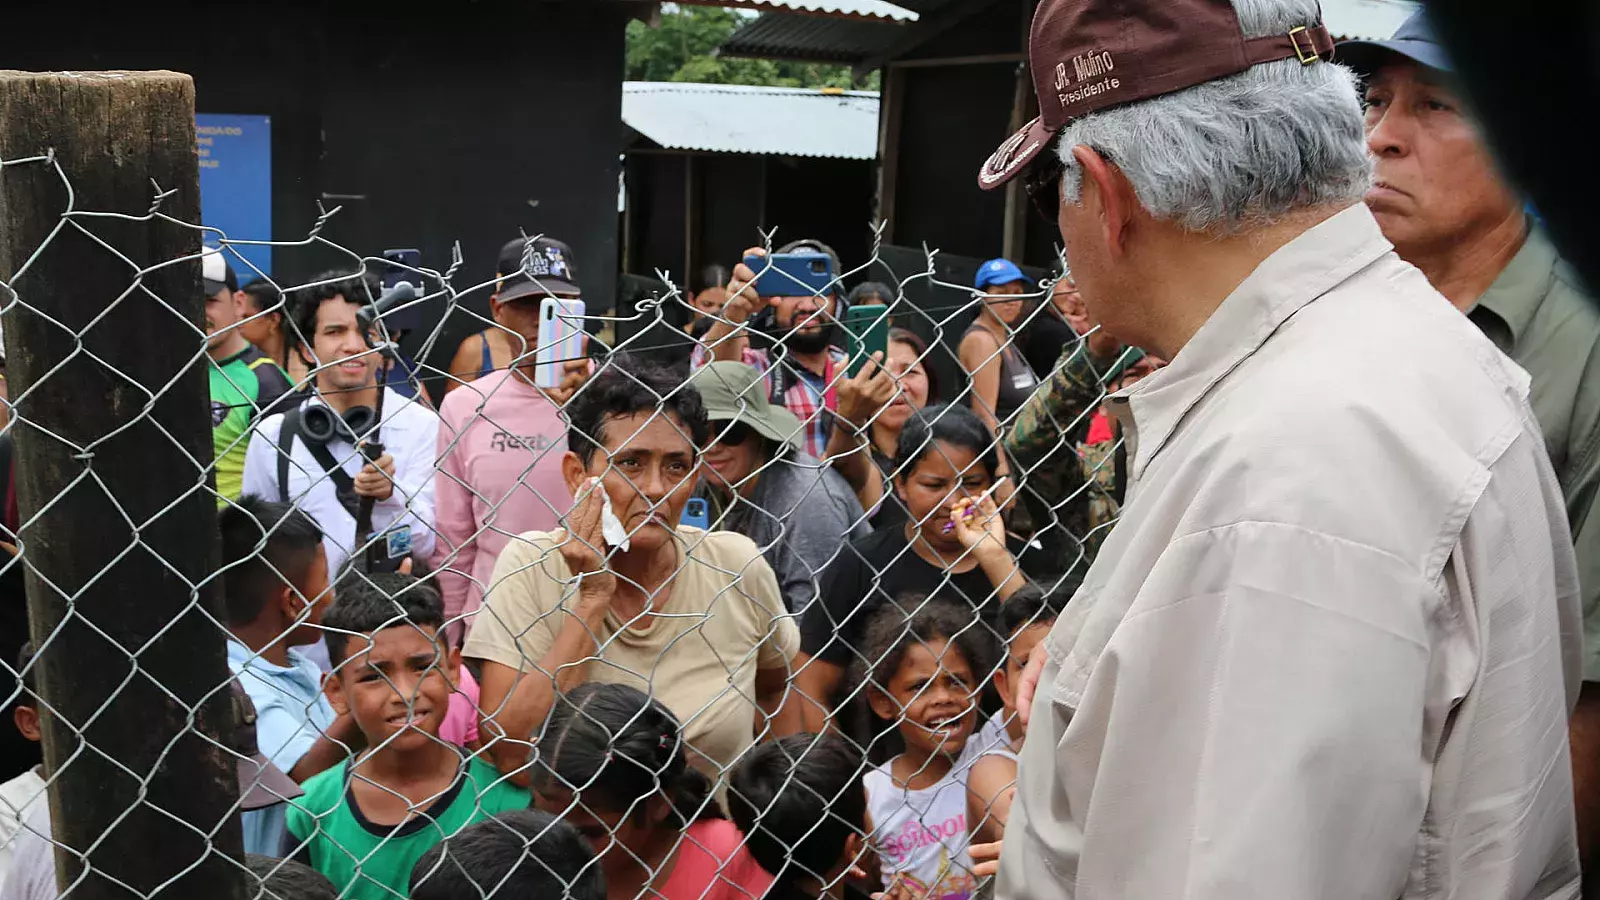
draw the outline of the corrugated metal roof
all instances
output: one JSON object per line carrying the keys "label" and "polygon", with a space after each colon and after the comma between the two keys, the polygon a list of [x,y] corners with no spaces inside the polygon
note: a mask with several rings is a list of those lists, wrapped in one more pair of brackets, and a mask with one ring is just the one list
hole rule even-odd
{"label": "corrugated metal roof", "polygon": [[833,16],[901,23],[917,21],[919,17],[917,12],[883,0],[682,0],[687,3],[776,10],[789,10],[812,15]]}
{"label": "corrugated metal roof", "polygon": [[627,126],[663,148],[715,152],[867,159],[877,156],[879,95],[875,92],[825,92],[817,90],[727,85],[653,82],[626,82],[623,87],[622,118]]}
{"label": "corrugated metal roof", "polygon": [[718,54],[735,57],[774,58],[824,62],[857,63],[892,45],[903,32],[903,26],[891,23],[819,17],[790,13],[766,13],[745,24],[718,48]]}
{"label": "corrugated metal roof", "polygon": [[1337,38],[1388,39],[1400,25],[1419,8],[1421,4],[1408,0],[1322,0],[1323,21]]}
{"label": "corrugated metal roof", "polygon": [[[730,56],[847,63],[855,64],[886,51],[905,33],[904,26],[888,22],[825,18],[812,15],[767,12],[742,27],[720,46],[717,52]],[[1420,5],[1410,0],[1322,0],[1324,20],[1335,37],[1387,39]],[[948,4],[949,0],[901,0],[924,14]]]}

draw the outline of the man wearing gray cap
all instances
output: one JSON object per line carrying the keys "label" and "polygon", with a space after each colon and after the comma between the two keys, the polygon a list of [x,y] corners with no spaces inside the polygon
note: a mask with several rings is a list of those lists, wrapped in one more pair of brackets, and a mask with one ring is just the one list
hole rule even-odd
{"label": "man wearing gray cap", "polygon": [[1376,183],[1366,202],[1401,257],[1421,269],[1433,285],[1532,376],[1532,404],[1563,492],[1574,539],[1584,606],[1584,686],[1571,725],[1575,796],[1582,853],[1594,896],[1600,896],[1600,748],[1600,517],[1589,519],[1600,481],[1600,313],[1511,187],[1500,176],[1478,126],[1453,88],[1451,63],[1419,11],[1387,41],[1342,43],[1337,55],[1366,79],[1367,141],[1374,160]]}
{"label": "man wearing gray cap", "polygon": [[1018,681],[1019,708],[1028,724],[996,885],[999,898],[1274,898],[1359,900],[1576,897],[1578,878],[1566,721],[1578,693],[1582,646],[1577,574],[1563,500],[1529,402],[1529,379],[1392,249],[1362,199],[1371,185],[1356,78],[1326,58],[1333,48],[1315,0],[1043,0],[1033,23],[1029,56],[1042,116],[997,150],[978,178],[990,188],[1023,174],[1054,210],[1088,312],[1114,336],[1172,362],[1108,401],[1129,445],[1127,505],[1076,594]]}

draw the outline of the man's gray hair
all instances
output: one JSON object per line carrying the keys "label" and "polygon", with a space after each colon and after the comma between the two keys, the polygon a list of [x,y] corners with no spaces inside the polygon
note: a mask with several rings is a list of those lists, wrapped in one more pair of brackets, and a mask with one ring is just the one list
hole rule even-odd
{"label": "man's gray hair", "polygon": [[[1325,62],[1306,65],[1293,58],[1258,65],[1238,74],[1169,94],[1089,114],[1063,128],[1058,149],[1066,168],[1062,191],[1067,202],[1079,202],[1082,172],[1070,155],[1080,144],[1094,149],[1124,172],[1149,214],[1193,231],[1237,232],[1304,208],[1361,201],[1371,179],[1357,79],[1346,67]],[[1318,16],[1318,0],[1233,0],[1246,39],[1285,33],[1296,26],[1315,24]]]}

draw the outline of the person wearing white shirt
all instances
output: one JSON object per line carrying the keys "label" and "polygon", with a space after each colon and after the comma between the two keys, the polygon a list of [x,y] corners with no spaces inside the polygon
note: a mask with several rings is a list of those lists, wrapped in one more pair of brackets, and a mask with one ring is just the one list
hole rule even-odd
{"label": "person wearing white shirt", "polygon": [[1050,202],[1089,313],[1112,335],[1172,362],[1108,401],[1128,444],[1128,502],[1091,568],[1019,680],[1019,711],[1028,723],[995,886],[998,900],[1132,898],[1350,900],[1527,900],[1580,895],[1567,721],[1581,688],[1582,624],[1577,572],[1563,496],[1530,403],[1530,379],[1391,247],[1362,198],[1372,184],[1355,75],[1334,61],[1316,0],[1044,0],[1034,21],[1030,57],[1043,115],[990,159],[979,181],[994,188],[1034,163],[1035,198]]}
{"label": "person wearing white shirt", "polygon": [[[243,492],[293,504],[312,515],[323,532],[330,573],[341,573],[350,557],[365,552],[365,544],[357,546],[356,508],[364,497],[374,501],[372,538],[390,562],[408,555],[427,560],[434,547],[434,458],[438,426],[437,414],[417,401],[383,387],[381,427],[374,422],[373,412],[379,401],[377,378],[381,357],[362,332],[356,315],[378,292],[377,285],[349,278],[306,289],[298,300],[295,320],[305,340],[299,347],[315,373],[314,393],[293,410],[263,419],[252,436],[246,457]],[[370,440],[380,441],[386,451],[376,462],[366,463],[358,446]],[[284,435],[285,420],[298,420],[293,433]],[[318,277],[318,281],[338,278],[335,274]]]}

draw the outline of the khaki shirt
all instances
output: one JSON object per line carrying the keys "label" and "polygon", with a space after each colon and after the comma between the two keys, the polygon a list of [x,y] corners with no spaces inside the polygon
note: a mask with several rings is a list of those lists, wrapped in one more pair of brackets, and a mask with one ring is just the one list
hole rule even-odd
{"label": "khaki shirt", "polygon": [[1561,494],[1527,400],[1528,378],[1395,253],[1360,203],[1315,227],[1268,258],[1229,296],[1171,364],[1111,400],[1130,445],[1130,491],[1124,514],[1050,635],[1008,824],[997,895],[1004,900],[1072,898],[1364,899],[1577,897],[1578,883],[1566,722],[1580,684],[1581,626],[1575,567]]}
{"label": "khaki shirt", "polygon": [[1548,238],[1535,228],[1514,258],[1468,315],[1505,352],[1527,371],[1532,378],[1531,401],[1564,494],[1569,524],[1573,532],[1583,595],[1586,642],[1584,680],[1600,682],[1600,516],[1589,518],[1600,481],[1600,309],[1579,289],[1577,277],[1559,258]]}
{"label": "khaki shirt", "polygon": [[[606,616],[597,655],[584,661],[587,680],[631,685],[652,695],[680,719],[687,744],[710,762],[708,774],[721,775],[754,741],[756,670],[786,669],[799,649],[798,626],[788,613],[771,568],[748,537],[728,532],[710,533],[684,526],[678,531],[684,559],[669,595],[647,624],[622,621],[614,611]],[[558,549],[559,532],[530,532],[509,543],[497,563],[482,609],[474,619],[462,655],[489,660],[524,671],[533,670],[551,648],[577,596],[576,583]]]}

